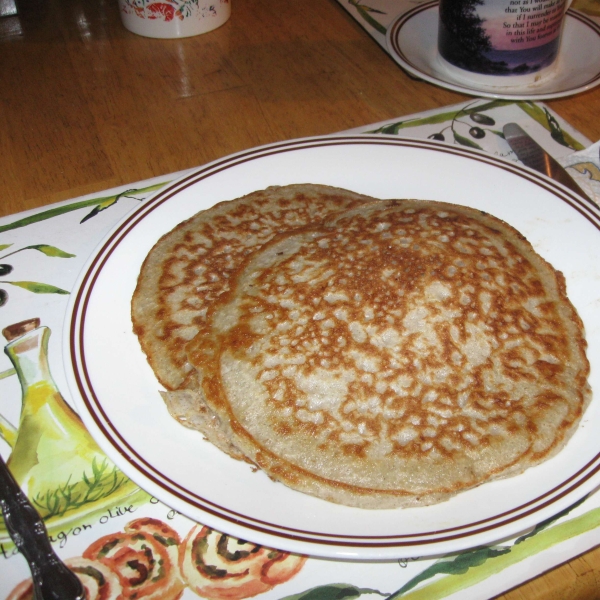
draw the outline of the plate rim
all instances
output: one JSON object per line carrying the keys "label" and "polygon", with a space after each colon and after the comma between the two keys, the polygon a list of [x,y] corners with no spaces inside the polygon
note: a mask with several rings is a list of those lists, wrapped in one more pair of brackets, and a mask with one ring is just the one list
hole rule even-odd
{"label": "plate rim", "polygon": [[[517,100],[546,100],[567,97],[589,90],[600,84],[600,66],[596,75],[584,83],[579,84],[569,89],[555,92],[525,93],[519,91],[520,86],[507,86],[506,92],[496,91],[490,85],[470,86],[450,78],[445,79],[425,72],[415,65],[403,54],[398,45],[398,36],[401,29],[412,19],[418,16],[425,11],[434,9],[439,4],[439,0],[431,0],[401,13],[395,17],[387,28],[386,37],[386,47],[392,58],[403,68],[416,77],[443,88],[475,96],[498,99]],[[589,27],[596,34],[600,46],[600,26],[584,14],[571,8],[567,12],[567,18],[576,20]]]}
{"label": "plate rim", "polygon": [[[91,400],[89,395],[96,397],[87,370],[82,381],[77,353],[82,352],[85,365],[84,325],[86,308],[94,289],[94,283],[117,246],[142,219],[181,191],[224,169],[274,153],[343,144],[372,144],[422,148],[475,159],[506,170],[538,185],[557,196],[591,222],[600,232],[600,210],[588,199],[583,199],[563,186],[532,170],[501,158],[474,149],[455,146],[436,141],[382,134],[339,134],[331,136],[318,136],[264,145],[224,157],[185,174],[154,194],[129,213],[109,231],[89,258],[79,276],[66,313],[64,337],[67,342],[64,348],[65,367],[69,387],[86,426],[102,436],[101,448],[107,444],[123,458],[114,462],[133,479],[150,480],[165,492],[161,499],[173,505],[173,495],[180,507],[190,507],[190,501],[197,512],[212,514],[217,521],[234,524],[225,528],[239,537],[238,524],[244,533],[249,529],[274,547],[282,540],[286,549],[334,558],[342,558],[349,554],[354,558],[398,558],[406,554],[407,549],[421,553],[429,545],[443,546],[457,539],[469,542],[462,544],[452,543],[453,550],[470,548],[487,531],[502,529],[508,523],[517,523],[568,496],[581,487],[600,470],[600,452],[577,472],[554,488],[520,506],[479,521],[430,532],[381,536],[364,536],[311,532],[269,523],[265,529],[261,520],[221,506],[210,508],[205,505],[215,506],[213,502],[185,489],[152,466],[130,446],[118,431],[107,432],[105,421],[111,422],[102,409],[100,399]],[[124,446],[148,467],[143,473],[124,451]],[[112,434],[122,440],[123,446],[115,446],[110,439]],[[158,478],[172,483],[167,490]],[[92,405],[94,401],[100,409],[101,419]],[[524,530],[520,527],[512,527],[512,533]],[[439,538],[441,533],[449,533],[446,537]],[[150,477],[149,472],[156,473],[156,477]],[[504,520],[509,513],[515,516]],[[240,525],[239,516],[245,520]]]}

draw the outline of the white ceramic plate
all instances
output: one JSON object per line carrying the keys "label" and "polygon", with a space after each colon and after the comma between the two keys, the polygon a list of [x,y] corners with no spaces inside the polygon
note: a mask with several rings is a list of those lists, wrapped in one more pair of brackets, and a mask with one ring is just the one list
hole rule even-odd
{"label": "white ceramic plate", "polygon": [[486,484],[431,507],[374,511],[344,507],[296,492],[220,452],[195,431],[188,430],[170,418],[158,393],[159,387],[131,329],[130,301],[142,261],[157,239],[184,219],[220,200],[232,199],[269,185],[311,182],[338,186],[381,198],[424,198],[463,204],[483,209],[512,224],[527,236],[539,252],[566,275],[569,294],[586,324],[593,371],[591,385],[600,390],[600,261],[596,258],[600,240],[600,211],[571,192],[532,171],[476,151],[432,141],[373,135],[319,137],[281,143],[243,152],[202,167],[174,183],[136,208],[107,236],[80,276],[77,290],[72,296],[65,332],[65,364],[73,397],[87,427],[113,461],[141,486],[168,505],[198,521],[235,536],[287,550],[335,558],[383,559],[451,552],[513,536],[560,512],[600,484],[600,450],[597,433],[600,429],[600,402],[593,402],[569,445],[555,458],[516,477]]}
{"label": "white ceramic plate", "polygon": [[466,84],[445,68],[438,58],[437,44],[438,24],[438,0],[418,6],[398,16],[387,29],[387,48],[394,60],[414,76],[445,88],[475,96],[519,100],[542,100],[569,96],[592,88],[600,84],[600,26],[579,12],[569,10],[566,17],[558,62],[555,73],[537,84],[525,85],[508,85],[500,88],[487,85]]}

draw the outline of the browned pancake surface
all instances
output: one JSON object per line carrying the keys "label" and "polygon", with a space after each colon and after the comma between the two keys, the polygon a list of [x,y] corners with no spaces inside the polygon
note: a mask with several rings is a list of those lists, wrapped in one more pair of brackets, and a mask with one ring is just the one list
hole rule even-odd
{"label": "browned pancake surface", "polygon": [[188,345],[189,358],[204,377],[203,389],[209,406],[219,417],[226,437],[246,458],[262,467],[271,477],[299,490],[348,505],[376,508],[432,503],[489,480],[520,472],[558,452],[573,432],[590,398],[582,323],[566,296],[564,278],[542,259],[516,230],[491,216],[469,208],[424,201],[390,201],[370,204],[329,220],[328,224],[282,235],[255,252],[212,317],[212,337],[197,336]]}
{"label": "browned pancake surface", "polygon": [[222,202],[182,223],[162,238],[150,252],[142,267],[132,302],[132,318],[135,332],[159,381],[169,390],[188,388],[193,384],[194,374],[185,355],[185,344],[204,330],[207,312],[212,303],[231,288],[230,281],[250,254],[272,239],[278,232],[289,231],[318,221],[337,212],[357,206],[373,199],[346,190],[322,185],[300,184],[281,187],[275,186],[232,201]]}

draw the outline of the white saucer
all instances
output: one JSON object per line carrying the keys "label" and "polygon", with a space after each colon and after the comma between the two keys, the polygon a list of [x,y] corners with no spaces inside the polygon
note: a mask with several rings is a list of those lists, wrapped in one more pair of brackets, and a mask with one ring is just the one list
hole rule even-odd
{"label": "white saucer", "polygon": [[553,75],[535,84],[515,84],[515,77],[510,78],[512,84],[501,87],[484,83],[466,83],[444,66],[438,55],[437,46],[438,18],[438,0],[421,5],[398,16],[387,30],[387,49],[398,64],[416,77],[448,89],[475,96],[519,100],[544,100],[572,95],[592,88],[600,84],[600,26],[579,12],[569,10],[565,21],[560,53]]}

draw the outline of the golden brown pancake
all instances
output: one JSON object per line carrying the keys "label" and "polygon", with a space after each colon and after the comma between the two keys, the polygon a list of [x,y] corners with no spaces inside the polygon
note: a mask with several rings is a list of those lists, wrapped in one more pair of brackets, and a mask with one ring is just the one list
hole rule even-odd
{"label": "golden brown pancake", "polygon": [[[153,248],[143,264],[132,302],[132,318],[135,332],[159,381],[168,390],[179,390],[189,388],[195,375],[187,361],[184,345],[204,329],[208,309],[213,301],[229,290],[232,278],[250,254],[272,239],[276,234],[317,222],[340,211],[355,207],[373,199],[356,193],[328,186],[308,184],[300,184],[282,187],[274,186],[232,201],[222,202],[195,215],[161,238]],[[184,403],[189,396],[178,399]]]}
{"label": "golden brown pancake", "polygon": [[490,480],[516,474],[551,457],[562,448],[574,431],[591,397],[587,381],[589,371],[582,323],[566,294],[564,277],[541,258],[518,231],[496,218],[475,209],[434,202],[405,200],[373,202],[295,231],[280,234],[254,252],[213,306],[208,329],[187,344],[188,361],[196,368],[208,408],[213,414],[220,436],[242,456],[291,488],[337,503],[366,508],[387,508],[435,503]]}

